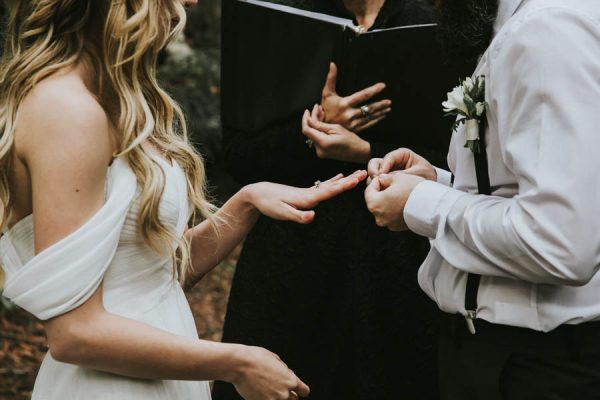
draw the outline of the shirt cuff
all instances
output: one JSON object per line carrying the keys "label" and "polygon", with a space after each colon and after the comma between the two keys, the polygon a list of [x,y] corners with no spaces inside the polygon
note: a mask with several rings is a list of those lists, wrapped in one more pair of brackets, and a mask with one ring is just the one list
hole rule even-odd
{"label": "shirt cuff", "polygon": [[419,235],[431,238],[436,238],[440,216],[449,209],[464,192],[457,191],[449,187],[433,181],[423,181],[414,188],[406,203],[404,211],[404,218],[407,225],[410,230]]}
{"label": "shirt cuff", "polygon": [[437,183],[441,184],[445,186],[450,187],[452,186],[452,173],[448,171],[441,168],[435,167],[433,168],[435,169],[437,176]]}

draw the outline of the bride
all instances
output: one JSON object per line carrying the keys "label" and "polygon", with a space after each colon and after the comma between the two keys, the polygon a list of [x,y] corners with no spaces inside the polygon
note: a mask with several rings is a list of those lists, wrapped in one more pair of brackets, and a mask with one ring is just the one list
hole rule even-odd
{"label": "bride", "polygon": [[[0,261],[7,275],[4,295],[45,322],[49,348],[37,378],[32,399],[210,399],[208,380],[231,381],[245,399],[295,399],[309,395],[309,388],[274,354],[262,348],[200,341],[181,286],[191,287],[233,249],[253,226],[260,213],[278,219],[304,223],[313,221],[315,205],[355,186],[367,175],[362,170],[348,177],[338,176],[307,190],[267,183],[246,186],[217,211],[204,199],[204,165],[187,140],[184,117],[176,104],[157,84],[154,67],[159,51],[181,30],[185,22],[185,6],[193,5],[196,0],[13,0],[8,3],[9,19],[0,71],[0,224],[4,233],[0,240]],[[204,220],[190,229],[187,221]]]}

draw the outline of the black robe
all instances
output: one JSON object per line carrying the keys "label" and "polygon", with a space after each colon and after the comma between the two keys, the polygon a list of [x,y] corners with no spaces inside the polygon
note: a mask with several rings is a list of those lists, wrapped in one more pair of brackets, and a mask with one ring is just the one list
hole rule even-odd
{"label": "black robe", "polygon": [[[437,325],[438,311],[435,305],[420,289],[417,282],[417,271],[429,249],[429,241],[410,232],[394,233],[377,227],[364,202],[364,184],[357,189],[318,206],[315,222],[307,226],[261,218],[248,237],[236,271],[226,317],[223,341],[262,346],[278,354],[312,389],[310,400],[365,400],[438,399],[436,359]],[[241,184],[267,180],[296,185],[311,186],[315,180],[323,180],[339,172],[347,172],[367,166],[320,159],[306,145],[301,130],[301,115],[287,124],[270,128],[257,135],[224,130],[224,146],[227,168]],[[434,14],[429,5],[417,0],[387,0],[372,29],[433,22]],[[279,3],[344,17],[353,18],[339,0],[287,0]],[[394,138],[384,138],[368,137],[376,157],[403,145],[399,135]],[[232,385],[217,382],[213,394],[215,400],[239,399]],[[442,166],[446,155],[439,152],[427,155]]]}

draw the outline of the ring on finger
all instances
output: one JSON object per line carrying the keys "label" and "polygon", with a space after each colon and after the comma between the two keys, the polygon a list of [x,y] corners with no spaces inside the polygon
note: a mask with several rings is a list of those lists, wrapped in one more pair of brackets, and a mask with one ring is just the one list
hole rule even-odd
{"label": "ring on finger", "polygon": [[313,188],[319,188],[322,183],[320,180],[318,180],[314,182],[314,184]]}
{"label": "ring on finger", "polygon": [[371,119],[372,118],[372,114],[370,109],[368,105],[364,105],[360,107],[360,111],[361,111],[363,117],[367,119]]}
{"label": "ring on finger", "polygon": [[308,138],[305,142],[309,149],[312,149],[314,147],[314,143],[313,140],[309,139]]}

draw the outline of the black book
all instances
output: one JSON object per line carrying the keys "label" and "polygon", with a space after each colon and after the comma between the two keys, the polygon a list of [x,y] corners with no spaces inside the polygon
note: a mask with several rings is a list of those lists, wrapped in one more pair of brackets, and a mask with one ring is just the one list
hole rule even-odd
{"label": "black book", "polygon": [[373,100],[388,98],[392,100],[392,111],[388,117],[363,135],[382,139],[401,135],[402,139],[393,141],[408,146],[446,150],[450,138],[452,121],[444,117],[441,104],[446,98],[446,93],[458,84],[461,74],[470,73],[470,66],[448,64],[444,59],[438,42],[436,25],[407,26],[364,32],[349,20],[257,0],[223,0],[222,23],[222,123],[225,128],[252,133],[297,117],[305,109],[319,103],[330,61],[336,62],[338,69],[337,89],[340,95],[348,95],[379,82],[384,82],[387,86],[383,93]]}

